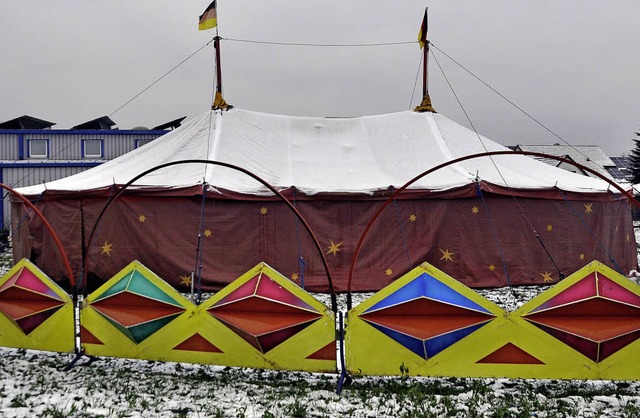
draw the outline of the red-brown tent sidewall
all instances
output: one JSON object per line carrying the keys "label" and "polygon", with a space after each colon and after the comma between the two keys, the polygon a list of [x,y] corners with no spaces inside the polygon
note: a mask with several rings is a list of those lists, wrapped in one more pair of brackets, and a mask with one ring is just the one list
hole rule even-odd
{"label": "red-brown tent sidewall", "polygon": [[[525,191],[503,190],[487,184],[482,185],[484,200],[478,195],[476,185],[472,185],[438,193],[416,190],[406,192],[384,211],[363,245],[353,283],[353,291],[377,290],[426,260],[471,287],[505,286],[510,280],[513,285],[539,284],[549,277],[558,281],[558,269],[568,275],[595,258],[625,272],[637,268],[635,240],[629,207],[625,200],[610,193],[561,193],[557,190]],[[327,291],[326,277],[317,253],[308,236],[285,205],[271,197],[248,196],[224,191],[207,195],[203,228],[211,234],[203,238],[203,290],[218,290],[261,261],[265,262],[312,291]],[[187,290],[184,280],[194,269],[201,210],[200,187],[178,190],[135,190],[124,194],[106,214],[97,231],[90,253],[92,287],[106,280],[136,258],[178,289]],[[309,223],[324,249],[337,291],[345,291],[350,260],[363,228],[391,191],[371,195],[324,194],[309,197],[290,188],[284,191]],[[76,192],[45,193],[36,203],[60,237],[77,274],[82,265],[83,244],[109,194],[95,192],[87,194]],[[14,201],[11,205],[15,259],[29,258],[57,281],[64,277],[64,269],[39,221],[28,216],[23,204]],[[301,256],[305,268],[300,271]]]}

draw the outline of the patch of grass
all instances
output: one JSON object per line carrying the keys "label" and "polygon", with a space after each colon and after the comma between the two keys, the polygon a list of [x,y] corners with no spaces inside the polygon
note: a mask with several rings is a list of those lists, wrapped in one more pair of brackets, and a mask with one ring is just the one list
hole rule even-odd
{"label": "patch of grass", "polygon": [[[39,418],[66,418],[70,416],[70,413],[65,411],[55,406],[48,406],[40,413],[36,415]],[[76,411],[71,411],[74,412]]]}
{"label": "patch of grass", "polygon": [[10,407],[15,408],[27,407],[28,405],[25,398],[22,394],[19,394],[14,397],[11,400],[9,404]]}
{"label": "patch of grass", "polygon": [[622,416],[629,417],[640,417],[640,407],[637,402],[621,402],[621,408],[620,412]]}
{"label": "patch of grass", "polygon": [[301,400],[296,398],[293,403],[289,404],[284,408],[284,412],[289,416],[293,418],[304,418],[308,416],[307,408]]}

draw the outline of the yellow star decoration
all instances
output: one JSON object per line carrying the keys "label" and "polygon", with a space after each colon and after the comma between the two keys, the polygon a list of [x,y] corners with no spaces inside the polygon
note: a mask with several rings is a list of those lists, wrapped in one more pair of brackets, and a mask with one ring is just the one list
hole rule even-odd
{"label": "yellow star decoration", "polygon": [[455,252],[450,252],[447,248],[446,250],[438,249],[441,251],[442,255],[440,258],[440,260],[451,261],[453,262],[454,261],[452,257],[452,256],[454,253]]}
{"label": "yellow star decoration", "polygon": [[585,213],[589,214],[592,213],[593,213],[592,207],[593,203],[585,203],[584,205],[585,209]]}
{"label": "yellow star decoration", "polygon": [[494,271],[496,269],[495,265],[491,264],[489,267],[490,272],[491,271]]}
{"label": "yellow star decoration", "polygon": [[417,220],[417,216],[415,214],[411,214],[409,217],[409,219],[411,222],[415,222]]}
{"label": "yellow star decoration", "polygon": [[332,241],[330,241],[331,243],[331,247],[330,245],[328,252],[327,250],[327,254],[333,254],[335,257],[340,250],[341,252],[341,249],[339,248],[342,244],[342,242],[336,244]]}
{"label": "yellow star decoration", "polygon": [[106,240],[101,248],[102,248],[102,250],[100,254],[107,254],[109,257],[112,250],[112,247],[113,243],[108,243]]}
{"label": "yellow star decoration", "polygon": [[141,214],[140,216],[139,214],[138,220],[139,222],[144,223],[146,220],[146,216]]}
{"label": "yellow star decoration", "polygon": [[545,271],[544,273],[540,273],[541,277],[542,275],[543,281],[544,283],[548,282],[552,282],[553,280],[552,276],[551,278],[551,273]]}
{"label": "yellow star decoration", "polygon": [[553,230],[553,226],[552,224],[548,224],[546,228],[547,230],[547,231],[551,232]]}
{"label": "yellow star decoration", "polygon": [[180,285],[190,286],[192,281],[190,276],[188,275],[180,275],[179,277],[181,280]]}
{"label": "yellow star decoration", "polygon": [[292,282],[293,281],[297,281],[299,279],[299,275],[297,273],[293,273],[291,277]]}
{"label": "yellow star decoration", "polygon": [[583,253],[582,252],[579,256],[580,260],[584,260],[585,258],[585,254]]}
{"label": "yellow star decoration", "polygon": [[207,228],[204,232],[205,237],[211,237],[212,235],[212,231],[208,229]]}
{"label": "yellow star decoration", "polygon": [[385,273],[387,276],[391,276],[393,273],[392,269],[388,268],[385,272]]}
{"label": "yellow star decoration", "polygon": [[630,235],[628,232],[626,235],[626,241],[629,242],[630,242]]}
{"label": "yellow star decoration", "polygon": [[265,207],[263,207],[260,210],[260,212],[262,215],[266,215],[268,211],[269,210]]}
{"label": "yellow star decoration", "polygon": [[479,208],[476,206],[474,206],[471,210],[473,214],[477,214],[479,212]]}

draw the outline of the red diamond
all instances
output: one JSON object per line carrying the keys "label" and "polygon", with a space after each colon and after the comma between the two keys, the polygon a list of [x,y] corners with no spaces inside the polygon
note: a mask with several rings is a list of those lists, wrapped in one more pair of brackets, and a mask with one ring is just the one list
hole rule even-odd
{"label": "red diamond", "polygon": [[65,302],[45,283],[31,271],[27,267],[23,267],[3,284],[0,290],[0,311],[10,319],[27,335],[33,331],[58,310]]}
{"label": "red diamond", "polygon": [[412,301],[370,313],[366,313],[361,316],[365,320],[416,338],[421,340],[425,340],[457,330],[488,321],[489,317],[483,313],[479,313],[455,306],[446,304],[421,297]]}
{"label": "red diamond", "polygon": [[539,328],[596,362],[601,361],[633,342],[640,336],[640,297],[599,272],[594,272],[572,285],[556,296],[544,302],[524,318]]}
{"label": "red diamond", "polygon": [[310,325],[322,315],[297,296],[282,287],[264,273],[260,273],[215,304],[208,312],[220,321],[259,351],[265,353]]}

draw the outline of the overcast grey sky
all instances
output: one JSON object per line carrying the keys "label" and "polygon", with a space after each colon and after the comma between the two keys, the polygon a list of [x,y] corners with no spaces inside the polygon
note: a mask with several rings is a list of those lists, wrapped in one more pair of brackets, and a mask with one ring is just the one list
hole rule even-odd
{"label": "overcast grey sky", "polygon": [[[634,134],[640,127],[640,0],[482,0],[326,0],[321,2],[306,0],[218,0],[219,33],[224,38],[263,41],[332,44],[349,44],[415,41],[425,7],[429,5],[429,37],[431,42],[573,145],[600,144],[611,156],[630,151]],[[0,28],[3,55],[0,67],[0,122],[27,114],[57,123],[56,128],[66,128],[111,113],[211,39],[216,31],[197,31],[197,19],[210,0],[3,0]],[[226,100],[237,107],[271,113],[318,116],[355,116],[396,112],[411,108],[419,102],[422,88],[418,85],[411,103],[421,52],[416,44],[361,48],[331,48],[263,45],[226,40],[222,44],[223,89]],[[157,125],[182,116],[192,117],[210,108],[213,78],[213,48],[211,44],[127,106],[111,116],[121,129]],[[505,145],[555,143],[557,139],[458,67],[435,48],[431,48],[477,131]],[[430,92],[435,107],[441,113],[468,127],[468,122],[432,55],[430,62]]]}

